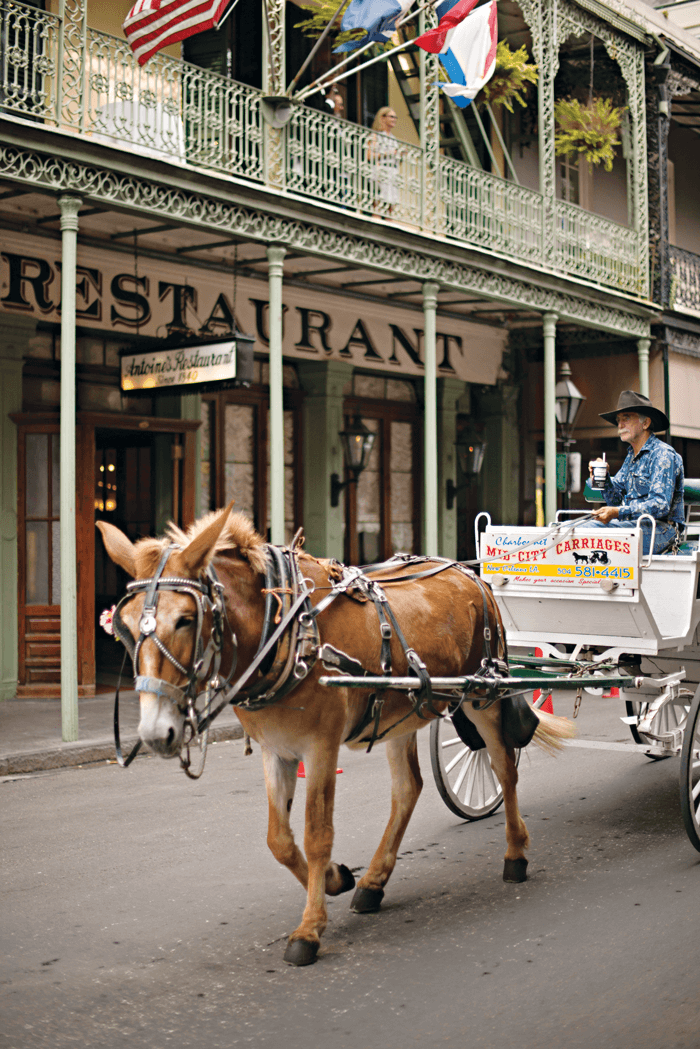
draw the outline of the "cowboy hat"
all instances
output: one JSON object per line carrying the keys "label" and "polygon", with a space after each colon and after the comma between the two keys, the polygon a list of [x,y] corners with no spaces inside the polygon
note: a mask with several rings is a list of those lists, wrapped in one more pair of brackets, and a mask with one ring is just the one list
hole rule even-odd
{"label": "cowboy hat", "polygon": [[617,409],[604,413],[599,413],[601,417],[615,426],[617,414],[621,412],[637,412],[640,416],[651,418],[651,432],[658,432],[667,430],[669,426],[669,421],[665,413],[653,406],[647,397],[631,390],[624,390],[619,395]]}

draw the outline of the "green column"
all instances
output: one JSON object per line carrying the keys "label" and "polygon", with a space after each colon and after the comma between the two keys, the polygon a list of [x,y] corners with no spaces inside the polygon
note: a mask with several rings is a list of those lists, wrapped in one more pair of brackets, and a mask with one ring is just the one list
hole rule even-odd
{"label": "green column", "polygon": [[423,283],[424,341],[424,552],[428,554],[437,554],[439,547],[438,508],[438,454],[437,450],[436,333],[437,295],[440,285],[431,281]]}
{"label": "green column", "polygon": [[18,674],[18,613],[17,498],[17,440],[16,427],[8,415],[22,410],[22,365],[29,337],[36,332],[36,320],[27,317],[2,314],[0,318],[0,445],[3,451],[0,460],[0,700],[13,698],[16,693]]}
{"label": "green column", "polygon": [[451,378],[437,378],[437,420],[439,533],[438,542],[438,551],[441,556],[455,559],[457,555],[457,499],[451,510],[447,510],[447,482],[450,478],[455,484],[459,483],[455,446],[457,431],[458,402],[468,389],[467,384],[462,380]]}
{"label": "green column", "polygon": [[77,588],[76,511],[76,274],[78,213],[82,203],[80,198],[72,196],[61,196],[58,201],[61,212],[60,224],[62,233],[61,316],[60,456],[60,548],[61,616],[61,692],[62,738],[66,742],[78,740]]}
{"label": "green column", "polygon": [[480,398],[481,417],[485,427],[486,448],[481,480],[484,508],[488,510],[496,524],[518,524],[519,505],[520,437],[518,423],[518,408],[519,386],[505,385],[490,390]]}
{"label": "green column", "polygon": [[344,388],[351,382],[353,365],[344,361],[304,361],[296,364],[300,383],[305,393],[303,405],[304,489],[304,528],[306,539],[305,549],[316,556],[333,557],[344,560],[344,495],[341,493],[340,505],[333,509],[330,504],[330,477],[335,472],[342,478],[344,470],[343,453],[339,435],[344,426],[343,411]]}
{"label": "green column", "polygon": [[[180,418],[184,420],[201,421],[202,398],[200,393],[181,394],[180,401],[181,405]],[[202,486],[201,465],[201,428],[195,432],[195,519],[201,515],[201,490]]]}
{"label": "green column", "polygon": [[273,545],[282,545],[285,541],[284,439],[283,390],[283,323],[282,307],[283,265],[286,249],[280,246],[269,246],[267,250],[269,294],[269,370],[270,416],[269,430],[270,438],[270,539]]}
{"label": "green column", "polygon": [[639,379],[639,387],[638,392],[648,397],[649,395],[649,354],[651,342],[650,338],[641,338],[637,341],[638,353]]}
{"label": "green column", "polygon": [[558,318],[557,314],[547,312],[543,319],[544,345],[544,425],[545,491],[545,514],[547,524],[556,518],[557,504],[556,471],[556,401],[555,397],[556,377],[556,325]]}

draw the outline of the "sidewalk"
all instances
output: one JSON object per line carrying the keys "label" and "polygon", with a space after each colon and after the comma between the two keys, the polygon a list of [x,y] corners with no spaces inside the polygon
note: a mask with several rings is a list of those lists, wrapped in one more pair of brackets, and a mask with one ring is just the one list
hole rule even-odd
{"label": "sidewalk", "polygon": [[[115,759],[113,724],[114,692],[79,699],[79,738],[77,742],[62,742],[61,709],[60,699],[14,699],[0,702],[0,776],[82,765]],[[122,752],[127,755],[137,740],[138,697],[136,692],[122,690],[120,694],[120,727]],[[214,742],[242,738],[242,729],[232,707],[226,707],[211,726],[209,741]],[[144,747],[139,753],[137,760],[149,753]]]}

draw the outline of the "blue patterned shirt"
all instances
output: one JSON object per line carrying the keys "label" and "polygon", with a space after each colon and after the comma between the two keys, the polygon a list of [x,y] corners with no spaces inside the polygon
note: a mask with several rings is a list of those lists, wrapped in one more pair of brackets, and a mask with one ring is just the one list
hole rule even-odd
{"label": "blue patterned shirt", "polygon": [[631,445],[620,470],[613,478],[608,477],[603,493],[606,504],[619,507],[618,520],[623,521],[634,521],[645,512],[658,520],[674,522],[683,525],[684,521],[683,493],[684,489],[684,472],[682,458],[673,448],[652,434],[635,457]]}

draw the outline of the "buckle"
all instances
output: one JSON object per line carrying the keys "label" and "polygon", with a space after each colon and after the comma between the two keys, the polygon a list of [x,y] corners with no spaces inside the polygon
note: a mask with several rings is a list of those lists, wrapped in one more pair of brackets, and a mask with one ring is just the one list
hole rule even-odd
{"label": "buckle", "polygon": [[380,625],[381,634],[382,638],[388,640],[392,638],[392,631],[391,624],[387,622],[382,622]]}

